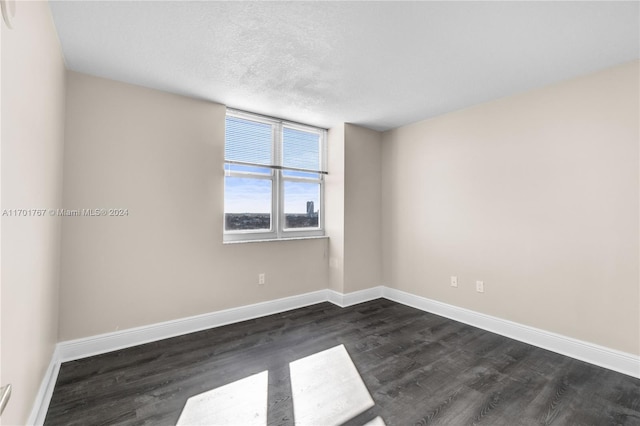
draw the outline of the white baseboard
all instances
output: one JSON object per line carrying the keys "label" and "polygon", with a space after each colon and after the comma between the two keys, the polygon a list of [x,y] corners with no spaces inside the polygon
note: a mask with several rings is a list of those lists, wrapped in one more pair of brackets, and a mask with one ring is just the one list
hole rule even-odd
{"label": "white baseboard", "polygon": [[59,362],[64,362],[87,357],[194,332],[282,312],[322,302],[328,301],[341,307],[345,307],[382,297],[384,287],[380,286],[351,293],[344,294],[331,290],[323,290],[225,310],[123,330],[57,343]]}
{"label": "white baseboard", "polygon": [[383,292],[383,297],[396,302],[474,326],[507,337],[583,361],[634,377],[640,378],[640,357],[627,353],[521,324],[418,296],[395,289],[384,287]]}
{"label": "white baseboard", "polygon": [[282,312],[327,301],[326,289],[313,292],[214,312],[190,317],[184,318],[83,338],[58,343],[58,353],[60,362],[64,362],[87,357],[142,344],[247,320]]}
{"label": "white baseboard", "polygon": [[380,298],[383,296],[384,287],[382,286],[375,287],[345,294],[330,289],[326,290],[327,294],[327,300],[336,305],[342,307],[346,307],[372,300]]}
{"label": "white baseboard", "polygon": [[200,315],[58,343],[37,395],[29,420],[29,424],[42,425],[47,412],[61,363],[168,338],[278,313],[327,301],[342,307],[346,307],[383,297],[396,302],[461,322],[545,349],[634,377],[640,378],[640,357],[524,325],[472,311],[383,286],[345,294],[328,289]]}
{"label": "white baseboard", "polygon": [[30,425],[42,425],[45,419],[58,375],[61,363],[58,354],[57,345],[52,355],[51,361],[46,370],[39,389],[33,404],[32,409],[27,424]]}

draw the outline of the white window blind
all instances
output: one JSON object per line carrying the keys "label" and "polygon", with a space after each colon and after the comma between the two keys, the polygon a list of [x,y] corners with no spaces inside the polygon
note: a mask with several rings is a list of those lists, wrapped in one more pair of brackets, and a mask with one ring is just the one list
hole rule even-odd
{"label": "white window blind", "polygon": [[323,139],[324,132],[320,129],[307,130],[294,127],[295,125],[278,122],[270,123],[263,123],[228,115],[226,122],[225,141],[225,162],[232,164],[263,166],[268,166],[279,169],[327,174],[322,153]]}
{"label": "white window blind", "polygon": [[231,116],[226,118],[225,145],[225,160],[256,165],[273,165],[272,132],[272,125]]}

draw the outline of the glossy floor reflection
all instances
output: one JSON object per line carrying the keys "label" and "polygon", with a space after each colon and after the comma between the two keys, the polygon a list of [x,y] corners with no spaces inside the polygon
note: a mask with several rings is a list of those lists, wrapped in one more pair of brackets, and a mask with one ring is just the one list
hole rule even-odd
{"label": "glossy floor reflection", "polygon": [[266,425],[267,421],[268,371],[259,373],[212,390],[194,396],[188,399],[176,425],[186,426],[204,425],[228,425],[261,426]]}

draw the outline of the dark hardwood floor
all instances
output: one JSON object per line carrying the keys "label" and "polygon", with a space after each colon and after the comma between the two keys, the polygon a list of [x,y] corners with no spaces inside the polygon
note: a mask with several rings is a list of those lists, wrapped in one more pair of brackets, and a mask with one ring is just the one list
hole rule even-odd
{"label": "dark hardwood floor", "polygon": [[267,421],[273,425],[293,425],[294,416],[289,363],[343,343],[376,405],[346,422],[345,426],[362,425],[378,416],[388,425],[640,425],[640,380],[544,350],[457,322],[382,299],[346,308],[324,303],[262,318],[160,341],[62,364],[46,419],[45,425],[175,425],[188,398],[268,369]]}

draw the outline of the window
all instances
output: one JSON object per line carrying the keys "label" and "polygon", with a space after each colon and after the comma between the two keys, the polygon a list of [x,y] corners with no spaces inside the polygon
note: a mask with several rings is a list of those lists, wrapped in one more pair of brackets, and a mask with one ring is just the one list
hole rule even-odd
{"label": "window", "polygon": [[232,241],[324,236],[323,224],[324,178],[326,169],[324,165],[326,130],[242,112],[228,110],[226,118],[225,145],[224,241]]}

